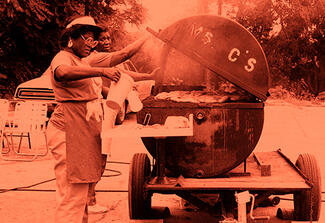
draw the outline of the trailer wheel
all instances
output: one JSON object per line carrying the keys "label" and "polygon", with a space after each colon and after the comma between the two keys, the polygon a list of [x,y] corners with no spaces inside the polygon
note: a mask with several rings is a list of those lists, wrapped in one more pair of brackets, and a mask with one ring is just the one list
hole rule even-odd
{"label": "trailer wheel", "polygon": [[309,180],[313,185],[312,190],[302,191],[294,194],[294,216],[295,220],[299,220],[308,221],[312,217],[312,221],[318,221],[320,216],[321,206],[321,180],[320,169],[316,159],[313,155],[309,154],[300,154],[296,162],[296,165]]}
{"label": "trailer wheel", "polygon": [[134,155],[130,166],[129,175],[128,193],[129,213],[130,219],[142,219],[146,218],[151,209],[151,194],[145,192],[144,187],[145,184],[150,175],[150,161],[147,155],[143,153],[138,153]]}

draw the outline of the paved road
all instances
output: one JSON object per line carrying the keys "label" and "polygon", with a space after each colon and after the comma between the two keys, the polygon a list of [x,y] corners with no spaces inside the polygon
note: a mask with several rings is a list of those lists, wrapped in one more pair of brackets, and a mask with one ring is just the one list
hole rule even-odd
{"label": "paved road", "polygon": [[[264,129],[255,151],[270,151],[280,149],[294,161],[300,153],[308,152],[316,155],[322,170],[325,171],[325,139],[324,135],[325,117],[325,107],[301,107],[294,105],[287,104],[283,105],[267,105],[265,108],[265,120]],[[31,222],[35,223],[52,222],[55,205],[55,195],[53,192],[27,191],[20,191],[18,192],[9,192],[0,194],[0,222],[13,223],[18,223]],[[52,162],[50,154],[44,158],[31,162],[22,162],[0,161],[0,188],[11,188],[29,185],[42,181],[53,178]],[[98,192],[98,203],[105,205],[110,209],[109,213],[102,215],[90,215],[90,222],[129,222],[128,211],[127,192]],[[214,218],[202,212],[187,212],[182,209],[180,205],[180,199],[174,195],[163,195],[155,194],[153,198],[153,206],[168,206],[172,215],[163,222],[215,222]],[[114,140],[113,145],[111,161],[116,161],[129,162],[135,152],[147,152],[140,140],[135,138],[124,139]],[[120,171],[123,175],[116,177],[105,177],[99,184],[97,188],[99,190],[111,191],[118,190],[127,191],[128,182],[128,165],[123,164],[109,163],[107,168]],[[255,215],[264,214],[269,214],[272,218],[272,222],[290,222],[288,221],[280,221],[275,216],[277,208],[257,209]],[[51,190],[55,189],[55,180],[35,187],[32,189]],[[290,207],[293,202],[281,201],[280,206]],[[325,207],[323,202],[323,209],[320,222],[325,222]],[[134,122],[134,118],[131,117],[127,122]],[[106,171],[106,174],[115,174],[112,172]],[[323,191],[325,191],[325,182],[323,184]],[[325,174],[322,174],[323,183]],[[157,219],[155,222],[162,222]]]}

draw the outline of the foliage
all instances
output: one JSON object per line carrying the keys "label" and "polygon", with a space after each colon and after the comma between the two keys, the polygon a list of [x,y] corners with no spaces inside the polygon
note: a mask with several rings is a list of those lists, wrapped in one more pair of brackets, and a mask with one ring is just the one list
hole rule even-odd
{"label": "foliage", "polygon": [[273,4],[273,8],[276,20],[278,20],[282,28],[278,36],[272,36],[268,49],[270,49],[268,58],[272,68],[274,79],[276,77],[287,76],[291,80],[295,81],[303,79],[308,80],[310,79],[310,75],[315,75],[319,70],[319,60],[324,52],[320,49],[324,49],[325,45],[324,38],[324,29],[321,28],[325,26],[325,8],[319,7],[319,5],[304,5],[298,1],[277,1]]}
{"label": "foliage", "polygon": [[269,63],[272,81],[274,86],[278,84],[287,84],[291,81],[299,82],[304,79],[309,85],[309,90],[317,93],[317,89],[312,88],[314,77],[319,74],[319,66],[321,58],[324,54],[325,50],[325,0],[251,0],[247,1],[241,0],[203,0],[209,5],[218,4],[222,3],[222,14],[237,21],[248,29],[253,34],[263,47]]}
{"label": "foliage", "polygon": [[81,15],[91,15],[99,22],[109,27],[117,35],[123,32],[126,23],[138,25],[142,23],[146,13],[141,4],[136,0],[104,0],[100,1],[92,0],[70,0],[66,1],[60,0],[6,0],[0,2],[0,73],[7,76],[6,80],[2,79],[0,85],[7,87],[11,94],[17,85],[22,82],[41,75],[49,64],[52,58],[58,51],[58,39],[61,31],[66,26],[65,22],[68,17],[78,14]]}
{"label": "foliage", "polygon": [[[4,74],[8,76],[7,80],[2,80],[0,84],[8,88],[13,92],[16,85],[22,82],[40,75],[49,64],[51,59],[58,50],[57,40],[60,32],[65,26],[65,19],[73,14],[90,15],[109,28],[114,38],[120,40],[124,36],[127,23],[139,25],[145,20],[146,12],[138,0],[103,0],[99,1],[91,0],[5,0],[0,2],[0,78]],[[198,0],[202,5],[197,9],[205,13],[221,14],[237,21],[250,30],[262,46],[268,59],[273,86],[281,84],[290,90],[291,82],[301,82],[303,87],[301,92],[310,91],[316,93],[320,89],[315,89],[316,78],[320,71],[321,60],[325,61],[325,0]],[[142,61],[139,67],[148,67],[141,56]],[[125,42],[131,41],[135,38],[126,37]],[[149,66],[150,70],[153,66]]]}

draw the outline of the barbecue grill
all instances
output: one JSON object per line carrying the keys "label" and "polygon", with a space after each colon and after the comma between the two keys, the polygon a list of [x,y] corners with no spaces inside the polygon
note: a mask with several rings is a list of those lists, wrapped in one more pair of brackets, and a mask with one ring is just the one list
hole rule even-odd
{"label": "barbecue grill", "polygon": [[[270,81],[268,65],[263,49],[251,33],[238,23],[223,17],[207,15],[200,15],[186,18],[176,22],[158,33],[148,28],[150,32],[164,43],[161,53],[161,72],[157,79],[151,96],[143,100],[143,109],[137,113],[137,123],[143,127],[138,132],[146,148],[153,158],[152,167],[147,154],[135,154],[131,163],[129,177],[129,211],[131,219],[150,218],[151,200],[153,193],[174,194],[208,211],[218,212],[198,196],[203,193],[218,194],[217,204],[220,208],[220,215],[224,215],[221,210],[229,211],[238,210],[237,222],[246,222],[246,202],[252,207],[250,217],[254,219],[268,219],[267,216],[253,217],[252,210],[272,195],[285,194],[294,194],[294,219],[299,220],[318,220],[320,212],[320,172],[315,158],[309,154],[300,155],[295,166],[280,150],[270,152],[252,153],[262,133],[264,117],[264,102],[267,98]],[[190,132],[181,131],[182,127]],[[184,123],[184,118],[189,121]]]}

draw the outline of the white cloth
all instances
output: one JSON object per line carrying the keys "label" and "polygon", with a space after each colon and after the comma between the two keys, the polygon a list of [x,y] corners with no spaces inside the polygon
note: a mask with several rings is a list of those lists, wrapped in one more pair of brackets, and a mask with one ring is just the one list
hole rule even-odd
{"label": "white cloth", "polygon": [[[114,128],[115,124],[116,117],[119,111],[120,110],[109,108],[111,107],[106,106],[106,103],[104,103],[104,118],[102,124],[102,132],[105,132],[105,130]],[[102,136],[102,154],[107,154],[110,158],[111,154],[111,150],[112,138],[103,138]]]}

